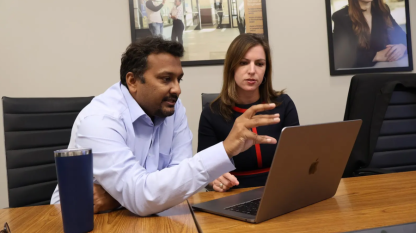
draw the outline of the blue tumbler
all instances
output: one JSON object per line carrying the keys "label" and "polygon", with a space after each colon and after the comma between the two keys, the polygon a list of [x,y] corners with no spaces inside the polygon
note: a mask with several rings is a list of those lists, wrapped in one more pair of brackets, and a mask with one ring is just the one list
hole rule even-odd
{"label": "blue tumbler", "polygon": [[92,149],[63,149],[54,152],[57,172],[61,209],[63,224],[65,233],[82,233],[92,231],[94,226],[93,217],[94,219],[93,192],[93,172]]}

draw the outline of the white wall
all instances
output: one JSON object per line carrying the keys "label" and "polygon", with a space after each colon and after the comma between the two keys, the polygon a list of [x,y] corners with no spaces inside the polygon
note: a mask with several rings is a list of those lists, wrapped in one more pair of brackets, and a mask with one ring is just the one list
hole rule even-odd
{"label": "white wall", "polygon": [[[69,1],[40,0],[34,1],[11,0],[0,0],[0,96],[23,97],[61,97],[98,95],[111,85],[119,80],[119,68],[121,54],[130,42],[130,34],[128,1],[73,0]],[[325,5],[323,0],[287,1],[267,0],[267,6],[269,37],[272,49],[274,72],[273,78],[275,89],[285,88],[296,104],[302,124],[342,120],[351,76],[331,77],[329,73]],[[220,92],[221,84],[222,66],[210,66],[206,67],[184,67],[185,73],[181,98],[186,108],[190,127],[195,137],[194,144],[195,149],[199,117],[201,109],[200,93]],[[0,208],[8,205],[4,150],[3,119],[0,113]],[[410,10],[411,17],[416,15],[416,4],[411,1]],[[412,23],[412,31],[416,32],[416,23]]]}

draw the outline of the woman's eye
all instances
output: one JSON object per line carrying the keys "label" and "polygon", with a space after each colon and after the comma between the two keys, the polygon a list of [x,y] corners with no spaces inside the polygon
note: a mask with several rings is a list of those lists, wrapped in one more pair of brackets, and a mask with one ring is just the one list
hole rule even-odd
{"label": "woman's eye", "polygon": [[248,63],[244,61],[240,62],[240,65],[247,65]]}

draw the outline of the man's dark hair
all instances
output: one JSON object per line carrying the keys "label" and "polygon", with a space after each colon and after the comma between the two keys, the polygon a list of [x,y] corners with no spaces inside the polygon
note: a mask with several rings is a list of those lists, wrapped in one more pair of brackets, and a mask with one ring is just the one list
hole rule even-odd
{"label": "man's dark hair", "polygon": [[139,78],[142,83],[146,82],[143,75],[149,67],[147,58],[151,54],[167,53],[180,58],[183,56],[184,50],[183,46],[177,42],[164,40],[162,37],[150,36],[131,43],[123,54],[121,59],[120,76],[121,83],[127,87],[126,80],[126,75],[128,72],[132,72],[135,78]]}

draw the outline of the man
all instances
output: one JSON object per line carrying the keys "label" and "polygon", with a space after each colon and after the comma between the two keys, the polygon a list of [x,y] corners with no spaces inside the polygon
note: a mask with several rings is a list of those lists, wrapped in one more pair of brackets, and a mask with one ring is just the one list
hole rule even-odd
{"label": "man", "polygon": [[[141,216],[157,213],[180,203],[221,175],[235,169],[229,159],[257,143],[276,143],[276,139],[266,136],[259,136],[250,131],[249,128],[277,123],[281,120],[278,115],[254,115],[259,112],[275,108],[275,104],[266,104],[254,106],[237,119],[227,139],[199,153],[192,157],[192,135],[188,127],[185,109],[178,98],[181,92],[179,84],[183,76],[180,58],[184,51],[180,43],[164,40],[158,37],[150,37],[131,44],[121,58],[120,81],[106,91],[93,99],[91,103],[80,112],[73,126],[69,148],[92,148],[94,181],[102,186],[94,185],[94,209],[95,213],[115,208],[120,205]],[[59,203],[58,186],[52,197],[51,204]]]}
{"label": "man", "polygon": [[218,19],[218,24],[217,29],[221,29],[222,27],[223,10],[222,7],[222,0],[216,0],[215,2],[215,6],[214,6],[217,13]]}
{"label": "man", "polygon": [[146,9],[149,27],[150,32],[151,30],[152,35],[156,36],[163,35],[163,20],[161,15],[160,10],[164,5],[166,0],[163,0],[163,2],[157,5],[155,5],[156,0],[148,0],[146,3]]}

